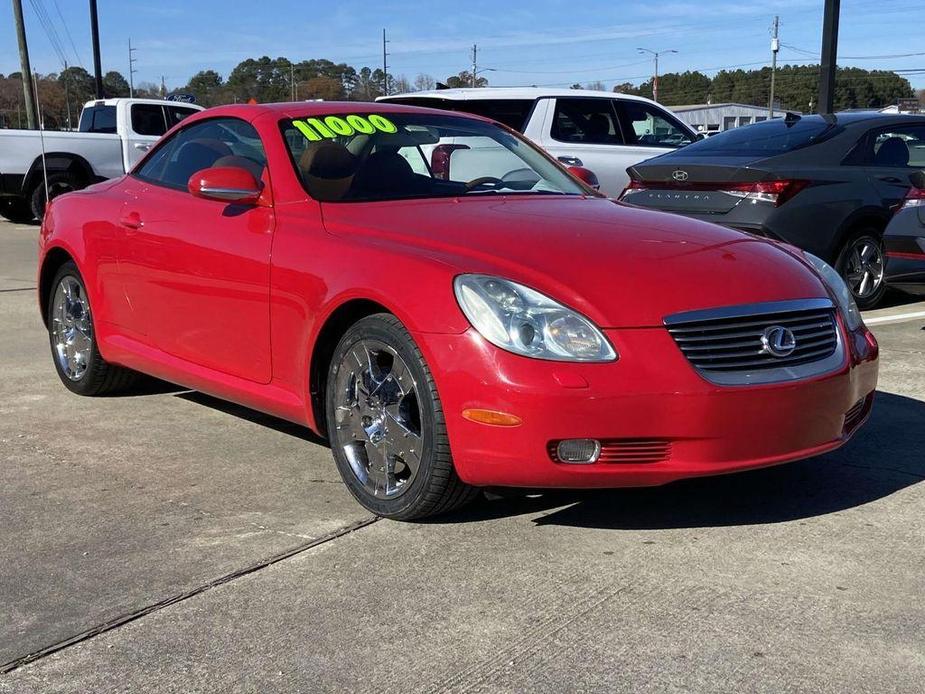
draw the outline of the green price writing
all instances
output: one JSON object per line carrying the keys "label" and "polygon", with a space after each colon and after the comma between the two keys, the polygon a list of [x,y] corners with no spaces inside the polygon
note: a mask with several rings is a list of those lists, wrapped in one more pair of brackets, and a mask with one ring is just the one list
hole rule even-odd
{"label": "green price writing", "polygon": [[372,134],[376,132],[389,133],[395,133],[398,129],[394,123],[383,116],[376,114],[363,115],[352,114],[344,116],[338,116],[332,115],[321,118],[315,117],[293,120],[293,126],[299,130],[309,141],[315,142],[324,139],[333,139],[339,136],[351,136],[357,134]]}

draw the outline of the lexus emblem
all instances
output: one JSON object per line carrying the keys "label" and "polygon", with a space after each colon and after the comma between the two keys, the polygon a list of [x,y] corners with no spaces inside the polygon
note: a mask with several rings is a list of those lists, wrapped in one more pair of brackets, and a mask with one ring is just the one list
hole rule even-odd
{"label": "lexus emblem", "polygon": [[686,171],[680,170],[676,170],[672,174],[672,178],[676,181],[681,182],[688,181],[689,175]]}
{"label": "lexus emblem", "polygon": [[792,354],[796,348],[796,339],[794,334],[790,329],[776,324],[765,329],[761,337],[762,353],[766,353],[777,358],[783,358]]}

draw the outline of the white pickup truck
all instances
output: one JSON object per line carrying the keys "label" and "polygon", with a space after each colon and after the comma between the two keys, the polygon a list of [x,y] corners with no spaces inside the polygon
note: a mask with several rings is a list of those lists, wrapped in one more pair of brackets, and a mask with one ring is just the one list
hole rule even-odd
{"label": "white pickup truck", "polygon": [[[92,101],[84,105],[80,118],[78,132],[0,129],[0,215],[14,222],[26,222],[42,218],[46,202],[45,173],[47,177],[49,198],[87,186],[98,181],[119,176],[130,170],[152,144],[171,127],[192,113],[203,109],[199,106],[162,100],[117,98]],[[45,157],[44,173],[42,164],[43,138]]]}

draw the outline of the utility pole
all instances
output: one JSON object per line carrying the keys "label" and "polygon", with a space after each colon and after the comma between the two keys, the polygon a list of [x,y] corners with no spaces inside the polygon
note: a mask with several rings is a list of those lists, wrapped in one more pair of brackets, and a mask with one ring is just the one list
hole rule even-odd
{"label": "utility pole", "polygon": [[36,108],[36,99],[31,78],[32,73],[29,58],[23,16],[21,0],[12,0],[13,11],[19,47],[22,80],[26,114],[27,128],[32,129],[37,129]]}
{"label": "utility pole", "polygon": [[92,44],[94,66],[96,95],[99,100],[105,98],[103,89],[101,65],[97,5],[97,0],[89,0]]}
{"label": "utility pole", "polygon": [[134,92],[133,75],[138,71],[133,67],[137,60],[134,56],[134,52],[137,51],[137,48],[133,48],[131,42],[130,36],[128,40],[129,71],[130,98],[134,98]]}
{"label": "utility pole", "polygon": [[477,84],[477,44],[473,44],[472,51],[472,63],[471,86],[472,88],[476,88]]}
{"label": "utility pole", "polygon": [[67,130],[71,131],[71,108],[70,104],[68,82],[69,82],[68,75],[68,68],[67,61],[64,61],[64,70],[62,74],[64,85],[66,105],[67,115]]}
{"label": "utility pole", "polygon": [[836,71],[838,30],[840,7],[840,0],[825,0],[821,54],[819,91],[817,109],[820,114],[832,113],[834,109],[834,98]]}
{"label": "utility pole", "polygon": [[673,49],[661,51],[655,51],[645,48],[637,48],[639,53],[648,53],[654,56],[654,68],[653,91],[653,101],[658,102],[658,90],[659,68],[659,56],[664,53],[678,53],[678,51]]}
{"label": "utility pole", "polygon": [[161,79],[161,90],[160,88],[162,98],[166,98],[167,94],[167,90],[165,80],[165,78],[162,74]]}
{"label": "utility pole", "polygon": [[290,60],[289,66],[290,72],[291,101],[295,103],[296,97],[295,91],[294,74],[294,67]]}
{"label": "utility pole", "polygon": [[387,60],[388,53],[387,52],[387,46],[386,29],[383,27],[382,34],[382,44],[383,66],[383,89],[382,89],[384,96],[389,94],[388,65]]}
{"label": "utility pole", "polygon": [[771,44],[772,58],[771,77],[769,103],[769,119],[774,119],[774,101],[775,79],[777,56],[779,49],[779,40],[778,36],[779,28],[779,17],[775,16],[773,24]]}

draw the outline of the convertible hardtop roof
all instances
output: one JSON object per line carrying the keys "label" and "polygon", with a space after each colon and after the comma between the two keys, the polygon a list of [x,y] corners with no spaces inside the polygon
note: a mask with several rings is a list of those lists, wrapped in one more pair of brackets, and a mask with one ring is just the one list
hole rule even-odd
{"label": "convertible hardtop roof", "polygon": [[275,116],[277,120],[310,116],[320,116],[336,114],[393,113],[417,113],[430,114],[444,118],[451,116],[476,119],[488,122],[492,121],[477,115],[460,113],[449,113],[445,110],[395,104],[358,101],[308,101],[259,104],[236,104],[213,107],[184,119],[183,123],[188,125],[191,121],[224,116],[232,116],[251,121],[265,115]]}

